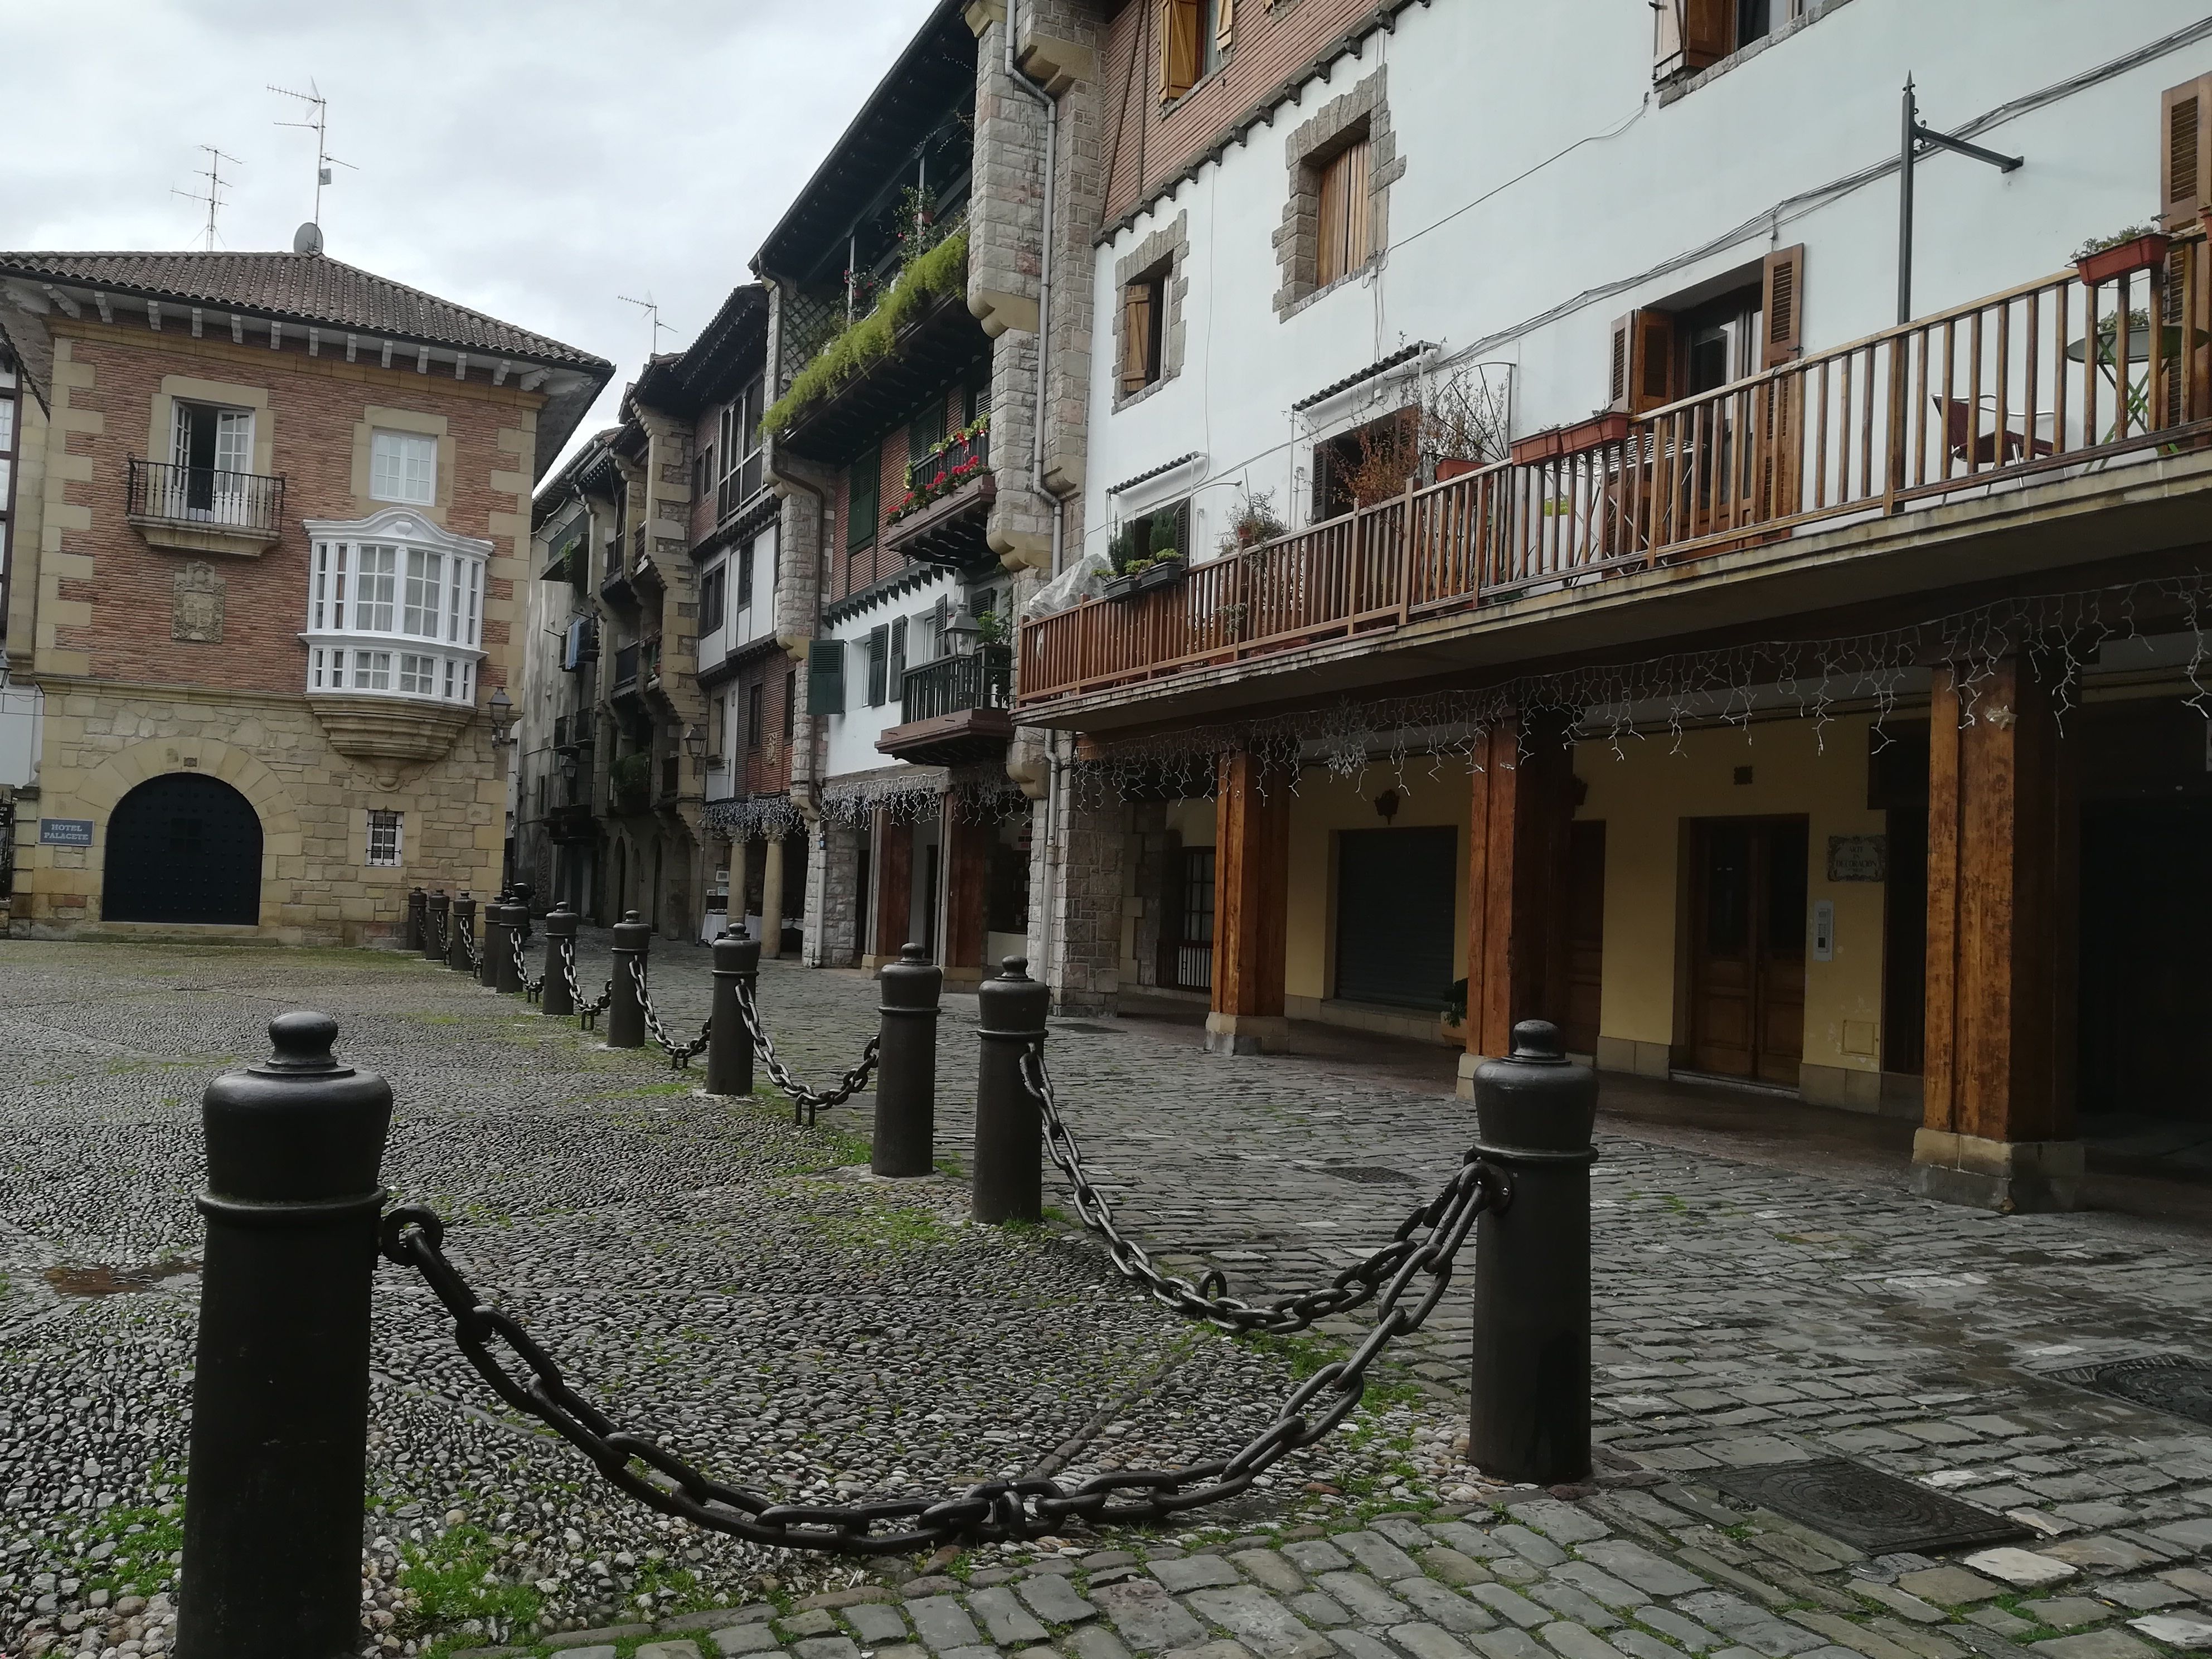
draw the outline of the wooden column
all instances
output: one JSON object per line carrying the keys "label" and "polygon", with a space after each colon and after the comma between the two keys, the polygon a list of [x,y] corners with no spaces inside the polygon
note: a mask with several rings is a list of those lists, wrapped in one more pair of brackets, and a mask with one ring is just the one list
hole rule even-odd
{"label": "wooden column", "polygon": [[896,961],[910,927],[913,832],[911,824],[893,821],[880,809],[875,815],[876,842],[872,862],[875,892],[872,902],[871,955],[879,963]]}
{"label": "wooden column", "polygon": [[1532,732],[1527,753],[1522,753],[1521,723],[1506,720],[1486,732],[1473,777],[1469,844],[1467,1052],[1461,1063],[1460,1094],[1471,1097],[1474,1069],[1482,1059],[1509,1055],[1512,1026],[1535,1018],[1563,1025],[1568,1018],[1571,968],[1568,936],[1569,855],[1576,795],[1571,746],[1554,726]]}
{"label": "wooden column", "polygon": [[2077,1197],[2083,1162],[2074,1125],[2079,813],[2049,684],[2027,654],[2003,659],[1990,677],[1964,685],[1939,666],[1931,689],[1924,1115],[1915,1145],[1913,1187],[1924,1195],[2002,1210],[2071,1208]]}
{"label": "wooden column", "polygon": [[1225,755],[1220,763],[1217,800],[1216,902],[1211,1008],[1206,1023],[1206,1048],[1219,1054],[1251,1054],[1286,1034],[1284,1005],[1290,780],[1286,773],[1265,776],[1259,757],[1240,751]]}
{"label": "wooden column", "polygon": [[945,890],[943,965],[949,982],[977,984],[992,971],[984,963],[986,886],[989,845],[995,826],[967,821],[947,797],[943,814],[941,836]]}

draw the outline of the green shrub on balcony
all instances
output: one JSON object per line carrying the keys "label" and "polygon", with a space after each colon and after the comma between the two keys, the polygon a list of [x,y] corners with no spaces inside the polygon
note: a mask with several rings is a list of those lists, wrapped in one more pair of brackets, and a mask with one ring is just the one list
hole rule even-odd
{"label": "green shrub on balcony", "polygon": [[626,810],[641,810],[649,803],[652,778],[652,756],[648,750],[638,750],[617,757],[612,763],[610,771],[611,784],[617,805]]}
{"label": "green shrub on balcony", "polygon": [[843,329],[799,371],[787,392],[768,410],[762,421],[763,430],[776,433],[789,428],[806,407],[827,397],[892,352],[897,333],[937,299],[964,289],[966,279],[967,232],[964,227],[907,264],[887,294],[869,315]]}

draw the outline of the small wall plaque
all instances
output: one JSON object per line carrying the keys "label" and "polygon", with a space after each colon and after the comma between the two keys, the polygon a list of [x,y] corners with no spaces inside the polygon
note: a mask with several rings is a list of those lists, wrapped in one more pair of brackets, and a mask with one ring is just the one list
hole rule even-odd
{"label": "small wall plaque", "polygon": [[1884,882],[1887,878],[1887,836],[1878,835],[1832,836],[1828,838],[1827,879],[1832,882]]}
{"label": "small wall plaque", "polygon": [[180,641],[216,643],[222,642],[225,602],[225,579],[204,562],[195,561],[187,563],[175,574],[172,638]]}
{"label": "small wall plaque", "polygon": [[87,848],[93,844],[94,820],[41,818],[40,822],[40,842],[41,845]]}

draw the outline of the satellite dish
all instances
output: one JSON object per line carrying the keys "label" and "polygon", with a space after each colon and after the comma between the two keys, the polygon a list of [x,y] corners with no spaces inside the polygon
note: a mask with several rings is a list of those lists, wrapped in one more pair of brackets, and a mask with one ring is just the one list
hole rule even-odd
{"label": "satellite dish", "polygon": [[311,221],[301,224],[295,232],[293,240],[293,252],[301,254],[321,254],[324,251],[323,234],[318,224]]}

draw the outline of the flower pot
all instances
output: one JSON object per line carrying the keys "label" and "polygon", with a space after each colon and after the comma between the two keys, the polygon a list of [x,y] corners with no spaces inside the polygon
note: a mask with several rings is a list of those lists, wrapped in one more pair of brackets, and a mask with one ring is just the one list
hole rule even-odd
{"label": "flower pot", "polygon": [[1481,471],[1486,464],[1480,460],[1466,458],[1447,457],[1439,459],[1437,465],[1437,482],[1440,483]]}
{"label": "flower pot", "polygon": [[1137,591],[1141,592],[1168,586],[1182,580],[1188,574],[1186,562],[1179,558],[1156,562],[1134,578]]}
{"label": "flower pot", "polygon": [[1626,441],[1631,430],[1631,417],[1624,412],[1607,412],[1565,428],[1561,432],[1559,454],[1563,456],[1572,455],[1601,447],[1608,442]]}
{"label": "flower pot", "polygon": [[1561,453],[1560,441],[1565,428],[1554,427],[1512,442],[1510,451],[1510,461],[1516,465],[1533,465],[1555,457]]}
{"label": "flower pot", "polygon": [[2156,268],[2165,262],[2169,240],[2165,234],[2151,234],[2087,256],[2075,261],[2080,281],[2093,286],[2138,270]]}
{"label": "flower pot", "polygon": [[1133,597],[1138,592],[1142,573],[1137,575],[1127,575],[1105,580],[1101,586],[1101,596],[1109,599],[1122,599]]}

